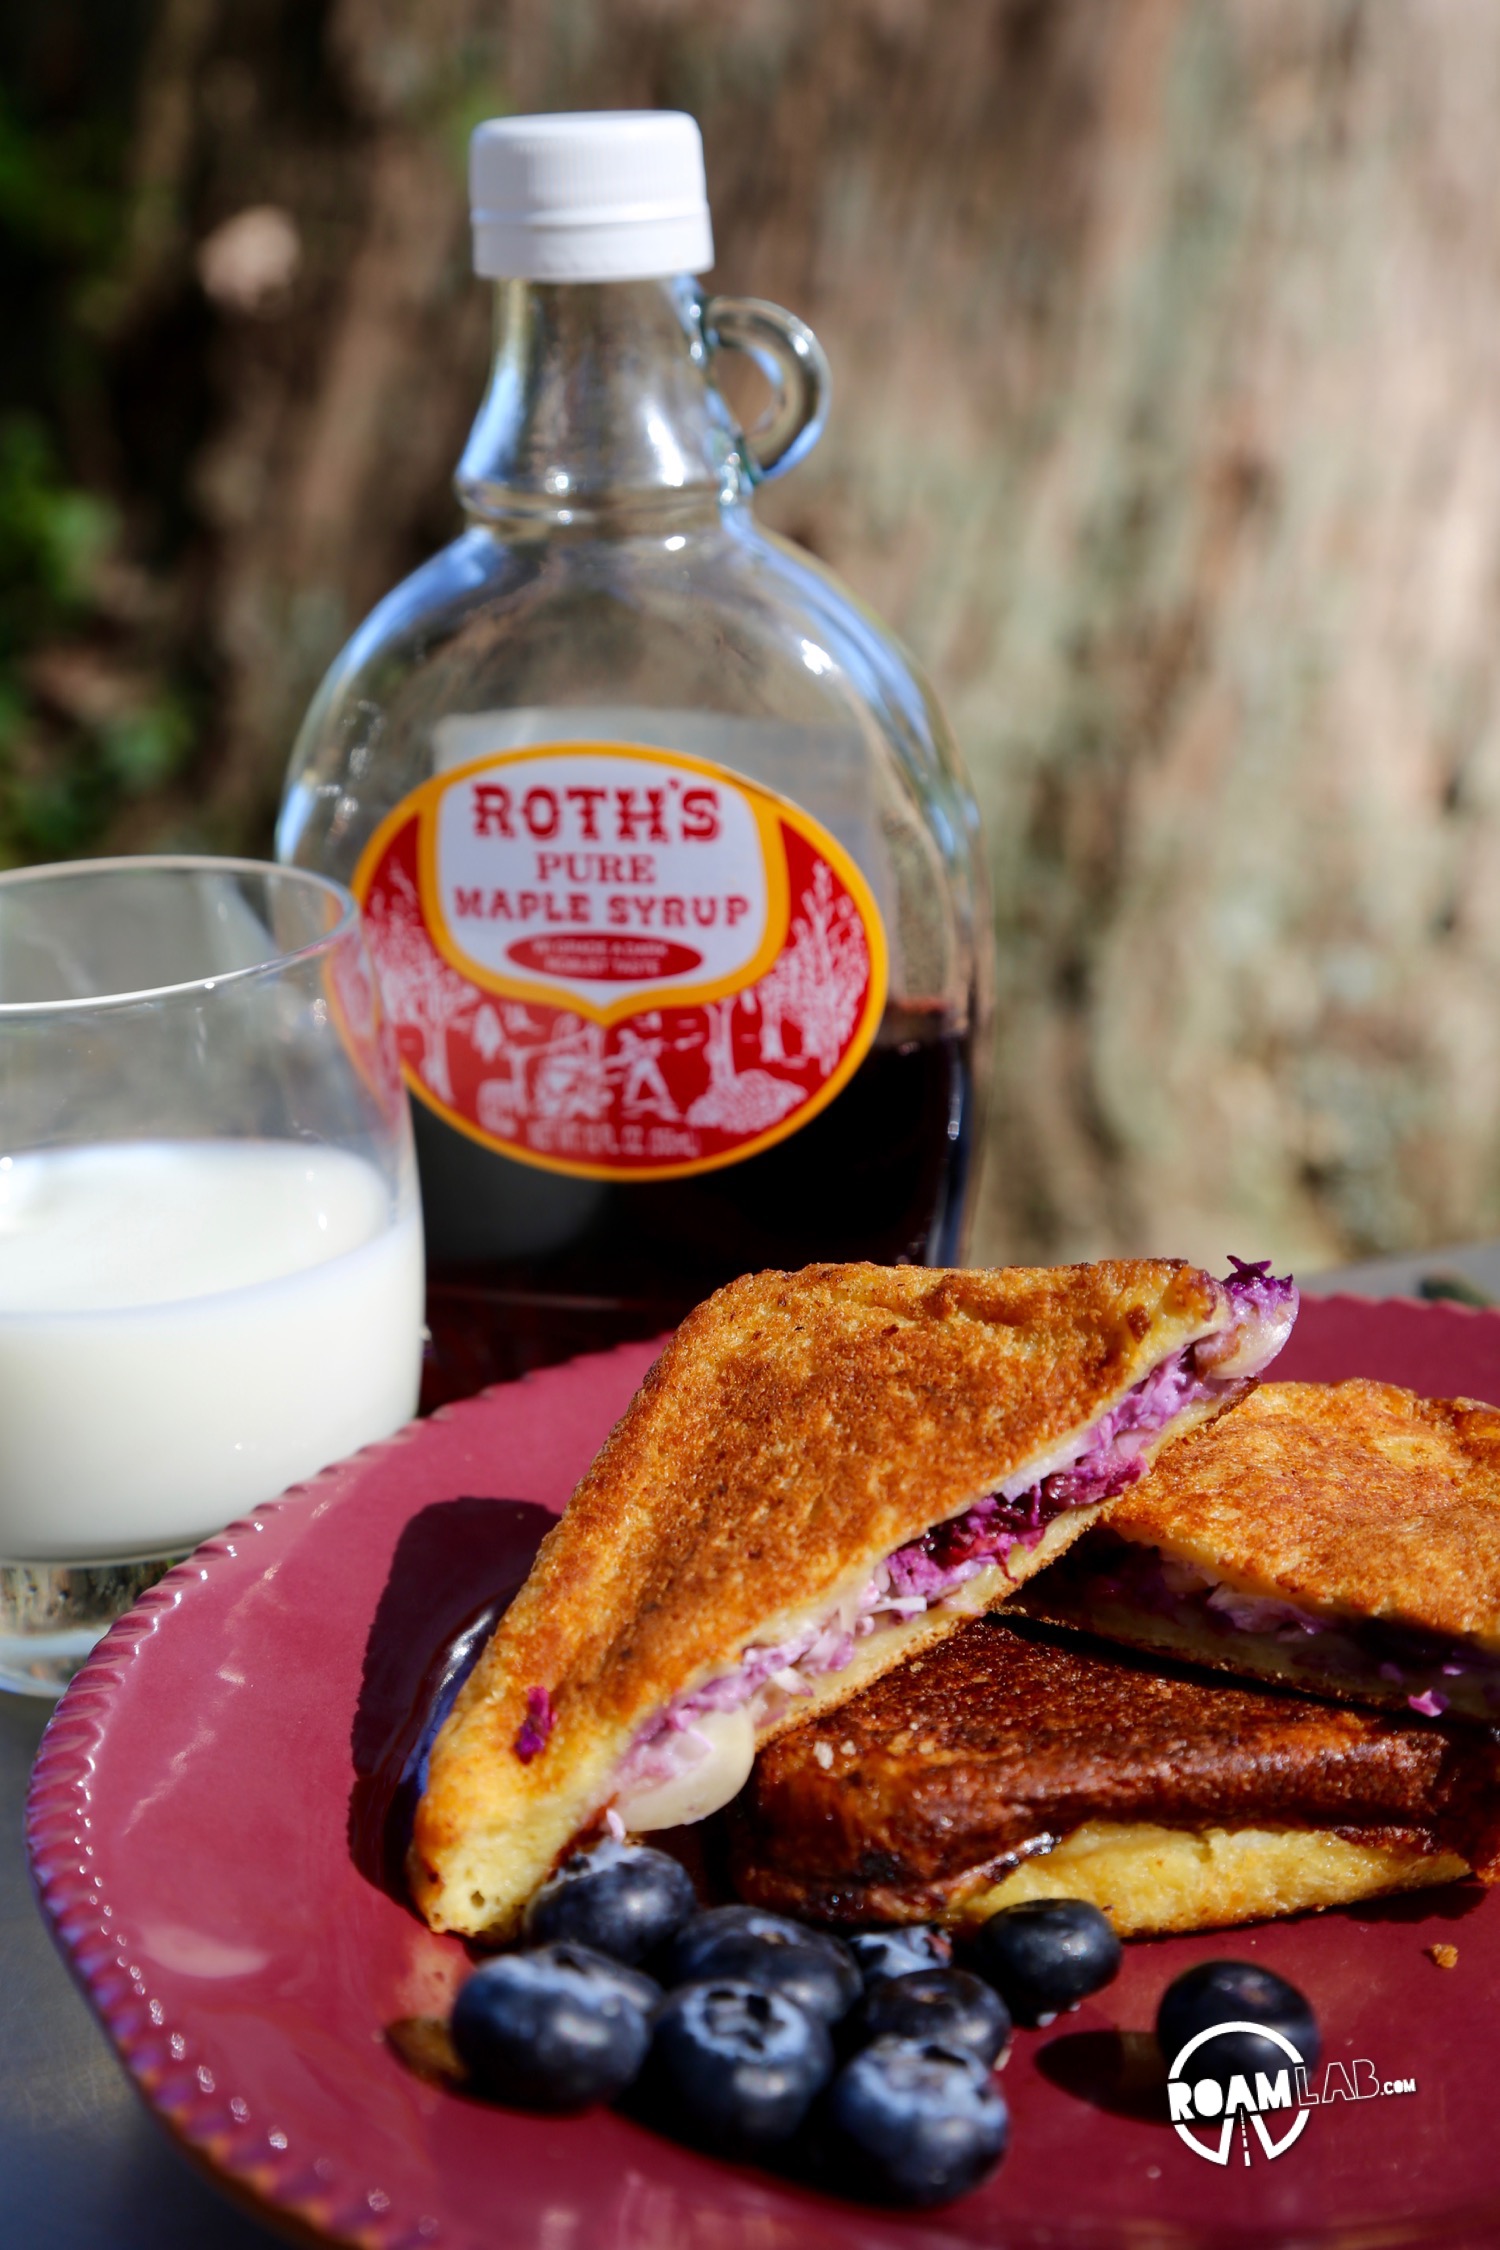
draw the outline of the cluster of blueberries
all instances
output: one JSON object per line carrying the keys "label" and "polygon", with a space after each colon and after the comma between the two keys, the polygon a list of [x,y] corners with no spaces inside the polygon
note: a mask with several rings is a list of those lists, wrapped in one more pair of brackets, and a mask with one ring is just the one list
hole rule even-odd
{"label": "cluster of blueberries", "polygon": [[979,2185],[1005,2154],[1009,2111],[991,2076],[1017,2024],[1044,2024],[1114,1978],[1122,1949],[1104,1916],[1083,1901],[1033,1901],[1000,1911],[972,1936],[969,1969],[953,1966],[947,1935],[926,1925],[856,1933],[845,1941],[784,1916],[736,1905],[700,1911],[688,1873],[664,1852],[613,1841],[571,1858],[530,1903],[525,1949],[487,1961],[461,1987],[450,2036],[474,2093],[515,2106],[562,2112],[624,2097],[632,2112],[663,2131],[720,2155],[785,2165],[838,2191],[915,2207],[942,2203]]}

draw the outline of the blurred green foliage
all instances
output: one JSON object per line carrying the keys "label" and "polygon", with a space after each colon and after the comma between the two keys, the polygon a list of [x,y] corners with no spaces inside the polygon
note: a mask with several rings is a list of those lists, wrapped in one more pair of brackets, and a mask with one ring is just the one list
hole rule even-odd
{"label": "blurred green foliage", "polygon": [[[129,126],[129,84],[101,88],[97,52],[92,72],[74,76],[61,101],[45,72],[28,72],[26,55],[9,55],[11,89],[0,89],[0,287],[7,309],[8,345],[0,390],[0,865],[77,854],[93,849],[124,803],[158,789],[178,771],[192,747],[191,703],[182,686],[141,663],[140,634],[122,631],[117,586],[128,557],[127,513],[98,466],[111,458],[111,385],[128,251],[130,200],[125,183]],[[69,459],[92,452],[92,476]],[[120,662],[119,643],[132,639],[129,665]]]}
{"label": "blurred green foliage", "polygon": [[96,496],[68,486],[60,478],[50,436],[40,422],[22,413],[0,420],[0,654],[8,658],[41,632],[49,631],[87,605],[97,565],[118,535],[115,510]]}

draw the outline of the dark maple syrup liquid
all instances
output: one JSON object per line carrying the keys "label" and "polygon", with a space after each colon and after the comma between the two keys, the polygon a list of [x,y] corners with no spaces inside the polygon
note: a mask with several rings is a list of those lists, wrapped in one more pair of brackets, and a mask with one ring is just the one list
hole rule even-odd
{"label": "dark maple syrup liquid", "polygon": [[525,1166],[478,1146],[414,1103],[428,1248],[428,1349],[424,1366],[424,1411],[545,1364],[668,1330],[714,1289],[744,1271],[855,1259],[940,1265],[958,1259],[972,1138],[973,1070],[971,1041],[920,1010],[889,1010],[878,1040],[845,1089],[814,1121],[758,1155],[718,1170],[657,1182],[580,1181]]}

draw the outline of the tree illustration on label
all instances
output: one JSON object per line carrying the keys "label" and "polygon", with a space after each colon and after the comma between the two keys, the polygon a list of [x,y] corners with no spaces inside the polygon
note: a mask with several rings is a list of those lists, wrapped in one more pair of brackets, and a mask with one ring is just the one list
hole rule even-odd
{"label": "tree illustration on label", "polygon": [[793,917],[791,942],[755,992],[762,1015],[761,1056],[767,1062],[784,1060],[783,1022],[791,1022],[800,1036],[801,1048],[830,1073],[847,1044],[868,984],[868,950],[852,897],[836,889],[830,869],[821,860],[814,868],[811,886],[800,901],[801,912]]}
{"label": "tree illustration on label", "polygon": [[711,1005],[707,1011],[709,1023],[705,1046],[711,1084],[687,1112],[690,1125],[711,1127],[737,1135],[750,1136],[779,1121],[805,1097],[801,1085],[758,1068],[739,1070],[734,1057],[733,1016],[741,1001],[729,1000]]}
{"label": "tree illustration on label", "polygon": [[371,950],[375,957],[386,1007],[396,1029],[402,1058],[413,1062],[423,1086],[443,1105],[451,1105],[454,1097],[448,1057],[448,1034],[471,1026],[483,997],[453,971],[432,948],[425,932],[415,880],[403,866],[392,867],[389,885],[365,903],[365,914]]}
{"label": "tree illustration on label", "polygon": [[[796,1129],[832,1099],[869,1047],[885,1000],[885,944],[875,904],[855,865],[810,817],[712,767],[651,752],[602,748],[577,761],[555,752],[512,754],[425,786],[378,830],[354,878],[407,1082],[420,1099],[472,1137],[524,1162],[595,1175],[668,1176],[732,1163]],[[651,842],[656,821],[675,848],[594,853],[562,825],[576,800],[583,840],[596,839],[613,800]],[[620,935],[604,945],[608,921],[674,919],[677,899],[699,943]],[[568,914],[577,928],[511,938],[506,918]],[[546,828],[550,847],[524,860],[525,819]],[[649,760],[652,786],[606,788],[616,770],[638,775]],[[732,862],[690,856],[698,841],[736,854]],[[530,759],[532,771],[497,783],[494,772]],[[474,927],[500,926],[476,958]],[[541,870],[529,890],[521,879],[531,863]],[[574,888],[538,889],[551,876]]]}

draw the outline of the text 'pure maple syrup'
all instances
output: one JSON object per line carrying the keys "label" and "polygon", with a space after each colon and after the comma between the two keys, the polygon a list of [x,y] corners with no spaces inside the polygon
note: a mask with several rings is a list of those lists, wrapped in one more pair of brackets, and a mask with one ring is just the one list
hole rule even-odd
{"label": "text 'pure maple syrup'", "polygon": [[[429,1405],[554,1358],[659,1331],[736,1272],[829,1258],[952,1263],[960,1256],[987,998],[988,924],[975,809],[936,701],[896,643],[818,564],[755,524],[752,489],[808,452],[827,413],[828,368],[810,331],[774,305],[702,294],[712,247],[697,126],[673,113],[498,120],[475,133],[471,169],[477,270],[498,280],[497,346],[489,387],[457,477],[467,529],[379,606],[331,667],[292,758],[278,839],[281,856],[347,879],[358,894],[414,1105],[428,1253]],[[769,416],[745,434],[712,379],[722,349],[749,352],[774,384]]]}

